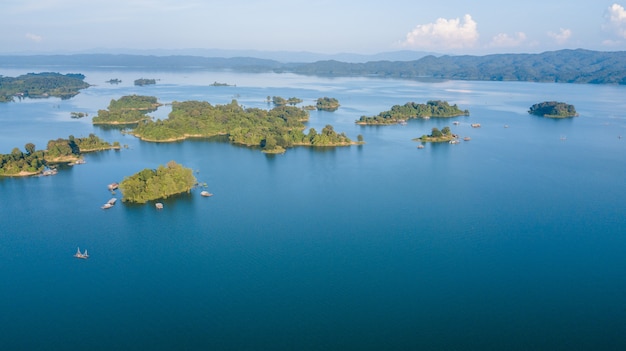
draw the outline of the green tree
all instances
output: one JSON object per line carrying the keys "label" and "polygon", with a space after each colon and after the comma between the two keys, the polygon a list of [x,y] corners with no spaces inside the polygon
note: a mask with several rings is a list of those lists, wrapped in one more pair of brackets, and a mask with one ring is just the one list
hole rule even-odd
{"label": "green tree", "polygon": [[25,149],[28,155],[31,155],[35,153],[36,149],[35,144],[31,143],[27,143],[25,146]]}
{"label": "green tree", "polygon": [[433,127],[432,129],[431,136],[434,137],[439,137],[443,136],[443,134],[437,127]]}

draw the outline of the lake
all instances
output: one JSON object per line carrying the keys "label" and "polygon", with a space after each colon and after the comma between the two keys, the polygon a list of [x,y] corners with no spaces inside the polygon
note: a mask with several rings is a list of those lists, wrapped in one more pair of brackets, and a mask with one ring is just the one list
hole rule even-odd
{"label": "lake", "polygon": [[[0,104],[0,154],[32,142],[41,150],[50,139],[95,135],[127,146],[120,150],[85,155],[86,164],[63,167],[55,177],[0,178],[0,343],[5,350],[64,350],[81,346],[93,350],[536,350],[623,350],[626,343],[626,86],[454,81],[430,82],[368,78],[321,78],[289,74],[194,71],[163,72],[116,69],[85,70],[78,67],[60,73],[83,73],[92,86],[70,100],[51,98]],[[293,148],[281,155],[271,155],[216,139],[163,143],[143,142],[114,128],[92,127],[91,118],[112,100],[131,94],[157,96],[160,102],[202,100],[221,105],[236,100],[245,107],[268,108],[267,96],[298,97],[308,106],[321,96],[336,97],[342,106],[335,112],[312,111],[307,127],[320,131],[328,123],[354,140],[362,133],[366,145],[334,148]],[[215,196],[201,197],[198,190],[163,200],[164,210],[155,210],[154,203],[135,205],[119,202],[109,210],[99,208],[112,196],[106,186],[145,168],[155,168],[172,160],[190,168]],[[407,125],[359,126],[354,123],[361,115],[375,115],[393,105],[442,99],[470,111],[470,116],[442,119],[410,120]],[[580,117],[556,120],[530,116],[527,111],[531,105],[548,99],[574,104]],[[444,126],[468,140],[457,144],[427,144],[420,150],[412,139]],[[27,69],[0,69],[2,76],[59,70],[47,67]],[[139,87],[132,85],[135,78],[157,78],[157,85]],[[90,252],[88,261],[72,258],[77,246]],[[169,112],[167,104],[151,115],[164,120]],[[71,112],[88,112],[89,118],[71,119]],[[115,86],[104,82],[114,77],[123,81]],[[215,81],[235,86],[211,86]]]}

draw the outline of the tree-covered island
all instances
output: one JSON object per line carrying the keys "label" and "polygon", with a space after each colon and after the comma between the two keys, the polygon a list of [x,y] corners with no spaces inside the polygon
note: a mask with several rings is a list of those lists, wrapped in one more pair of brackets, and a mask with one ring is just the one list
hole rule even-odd
{"label": "tree-covered island", "polygon": [[99,110],[97,116],[92,117],[92,123],[96,125],[104,125],[108,124],[112,125],[131,124],[136,124],[144,120],[152,118],[146,114],[155,111],[161,104],[158,102],[156,97],[151,96],[133,95],[124,96],[117,100],[112,99],[107,110]]}
{"label": "tree-covered island", "polygon": [[149,85],[153,85],[156,84],[156,80],[155,79],[151,79],[139,78],[141,79],[137,79],[134,81],[134,85],[139,86]]}
{"label": "tree-covered island", "polygon": [[110,143],[103,140],[91,133],[88,137],[82,138],[76,138],[70,134],[69,139],[64,139],[50,140],[47,145],[47,150],[36,150],[36,146],[32,143],[26,143],[24,153],[17,147],[12,150],[10,154],[4,154],[0,155],[0,176],[27,176],[40,174],[48,167],[60,163],[75,162],[80,159],[84,153],[120,148],[119,142]]}
{"label": "tree-covered island", "polygon": [[15,97],[20,98],[35,98],[58,97],[62,99],[68,99],[78,94],[81,89],[89,88],[90,84],[84,82],[85,76],[81,74],[64,74],[48,72],[42,73],[30,73],[16,77],[8,77],[0,76],[0,102],[8,102],[13,101]]}
{"label": "tree-covered island", "polygon": [[119,188],[123,196],[122,201],[126,202],[141,203],[145,203],[152,200],[166,198],[170,196],[190,191],[197,183],[197,181],[193,174],[193,170],[182,166],[174,161],[169,161],[165,167],[161,165],[156,169],[145,169],[131,176],[125,177],[119,185]]}
{"label": "tree-covered island", "polygon": [[382,112],[375,116],[362,116],[355,123],[365,125],[385,125],[398,123],[409,119],[434,117],[435,118],[445,117],[468,116],[470,111],[459,109],[456,104],[451,105],[446,101],[432,100],[424,104],[409,102],[403,105],[394,105],[390,110]]}
{"label": "tree-covered island", "polygon": [[149,119],[143,120],[130,132],[144,141],[167,142],[182,140],[193,137],[211,137],[221,135],[227,136],[230,142],[252,147],[260,147],[264,152],[273,153],[284,152],[287,148],[295,146],[311,146],[315,147],[330,146],[347,146],[363,142],[354,142],[343,133],[336,133],[331,125],[326,125],[319,134],[314,128],[310,128],[306,134],[304,122],[308,121],[309,115],[306,110],[292,106],[278,106],[268,110],[257,108],[244,108],[235,100],[228,104],[222,105],[213,105],[204,101],[172,102],[172,110],[167,119],[153,121]]}
{"label": "tree-covered island", "polygon": [[303,100],[299,98],[295,97],[291,97],[287,99],[284,98],[279,96],[273,96],[272,99],[272,103],[276,106],[285,106],[287,105],[294,106],[300,103],[302,103]]}
{"label": "tree-covered island", "polygon": [[448,126],[446,126],[440,130],[436,127],[433,127],[430,135],[422,135],[421,137],[413,139],[414,141],[427,142],[450,142],[454,140],[458,139],[458,135],[453,134]]}
{"label": "tree-covered island", "polygon": [[336,98],[324,97],[322,98],[318,98],[316,101],[316,108],[319,110],[329,111],[331,112],[336,111],[339,107],[340,106],[339,102]]}
{"label": "tree-covered island", "polygon": [[530,114],[550,118],[565,118],[578,116],[574,106],[566,103],[554,101],[545,101],[531,106],[528,112]]}

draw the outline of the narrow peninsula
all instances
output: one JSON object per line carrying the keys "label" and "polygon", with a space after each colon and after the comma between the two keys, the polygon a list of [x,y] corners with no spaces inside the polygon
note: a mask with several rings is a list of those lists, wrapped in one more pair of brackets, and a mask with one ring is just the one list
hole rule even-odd
{"label": "narrow peninsula", "polygon": [[381,112],[375,116],[362,116],[355,123],[362,125],[387,125],[401,123],[409,119],[422,118],[442,118],[462,116],[469,116],[469,110],[461,110],[456,104],[451,105],[446,101],[432,100],[424,104],[409,102],[403,105],[394,105],[390,110]]}
{"label": "narrow peninsula", "polygon": [[12,150],[10,154],[0,154],[0,176],[7,176],[14,177],[29,176],[43,174],[49,174],[44,172],[52,167],[56,164],[63,163],[77,164],[82,162],[83,153],[100,151],[112,149],[120,149],[119,141],[112,144],[101,139],[94,134],[90,134],[87,138],[76,138],[70,134],[69,139],[64,139],[50,140],[47,145],[47,150],[36,150],[36,146],[32,143],[25,144],[24,152],[17,147]]}

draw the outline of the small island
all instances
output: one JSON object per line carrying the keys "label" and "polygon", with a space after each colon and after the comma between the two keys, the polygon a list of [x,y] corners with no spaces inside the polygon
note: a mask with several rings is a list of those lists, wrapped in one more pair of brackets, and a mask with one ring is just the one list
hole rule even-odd
{"label": "small island", "polygon": [[155,79],[151,79],[139,78],[141,79],[137,79],[134,81],[134,85],[139,86],[152,85],[156,84],[156,80]]}
{"label": "small island", "polygon": [[94,134],[90,134],[87,138],[76,138],[70,134],[69,139],[64,139],[50,140],[47,145],[47,150],[36,150],[36,146],[32,143],[26,143],[24,153],[18,147],[14,148],[10,154],[0,154],[0,176],[9,176],[13,177],[28,176],[42,174],[51,174],[43,172],[57,164],[62,163],[80,164],[84,153],[100,151],[112,149],[120,149],[119,141],[112,144],[101,139]]}
{"label": "small island", "polygon": [[452,134],[450,128],[447,126],[440,130],[436,127],[433,127],[430,135],[424,135],[418,138],[413,139],[414,141],[427,142],[453,142],[457,140],[459,136]]}
{"label": "small island", "polygon": [[322,110],[331,112],[336,111],[339,107],[340,106],[339,101],[335,98],[324,97],[322,98],[318,98],[316,102],[316,106],[317,110]]}
{"label": "small island", "polygon": [[149,201],[166,198],[170,196],[190,191],[197,183],[197,181],[193,174],[193,170],[182,166],[174,161],[169,161],[166,166],[161,165],[156,169],[145,169],[126,178],[118,185],[123,197],[122,202],[145,203]]}
{"label": "small island", "polygon": [[578,116],[574,106],[566,103],[554,101],[545,101],[531,106],[528,112],[530,114],[543,117],[552,118],[565,118],[574,117]]}
{"label": "small island", "polygon": [[215,82],[209,85],[209,86],[220,87],[224,87],[235,86],[237,85],[232,85],[225,83],[220,83],[222,82],[213,81]]}
{"label": "small island", "polygon": [[296,97],[291,97],[287,99],[284,98],[279,96],[273,96],[272,99],[272,103],[276,106],[285,106],[287,105],[294,106],[300,103],[302,103],[303,100]]}
{"label": "small island", "polygon": [[151,117],[146,114],[155,111],[162,105],[158,102],[156,97],[151,96],[133,95],[124,96],[117,100],[113,99],[110,103],[107,110],[99,110],[97,116],[92,117],[92,123],[95,125],[119,125],[136,124]]}
{"label": "small island", "polygon": [[122,82],[120,79],[116,78],[112,79],[109,80],[105,82],[107,83],[112,84],[118,84]]}
{"label": "small island", "polygon": [[422,118],[442,118],[462,116],[469,116],[469,110],[460,110],[456,104],[452,105],[445,101],[436,100],[431,100],[425,104],[421,104],[413,102],[409,102],[403,105],[394,105],[390,110],[379,113],[377,116],[362,116],[355,123],[362,125],[387,125],[401,123],[409,119]]}
{"label": "small island", "polygon": [[42,73],[30,73],[16,77],[5,77],[0,75],[0,102],[11,102],[16,98],[20,99],[25,98],[37,98],[58,97],[62,99],[68,99],[78,94],[81,89],[89,88],[90,84],[84,82],[85,76],[81,74],[64,74],[48,72]]}

